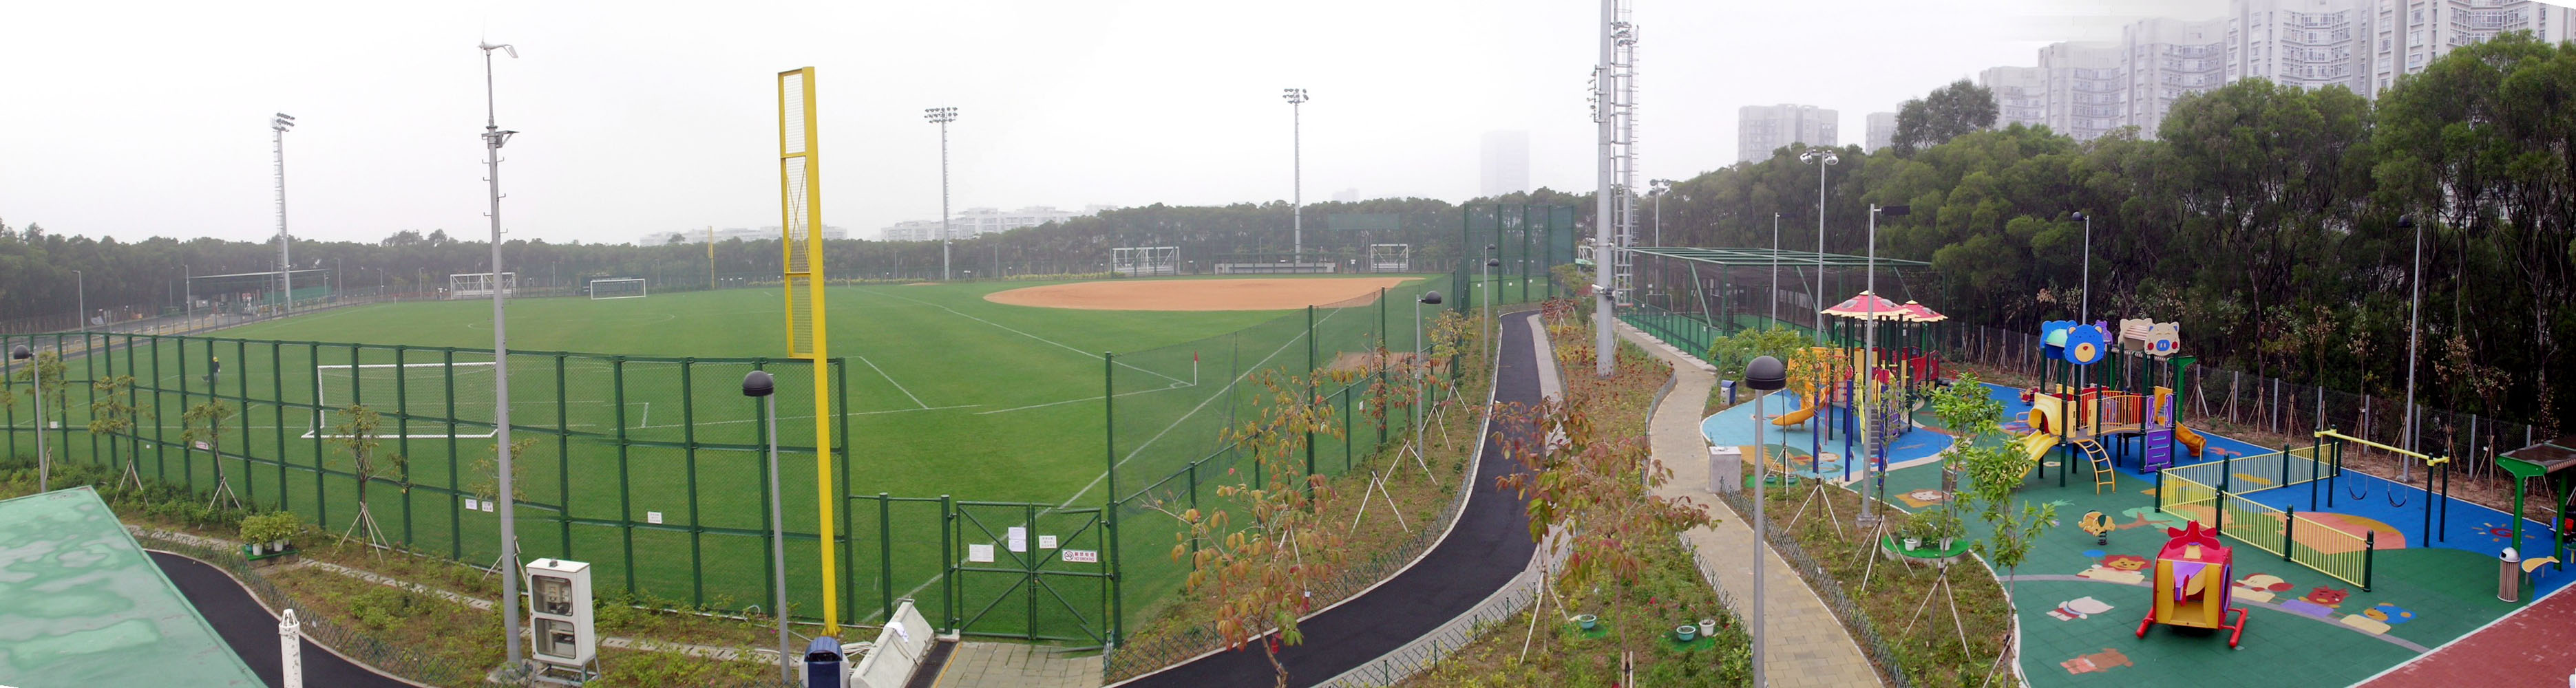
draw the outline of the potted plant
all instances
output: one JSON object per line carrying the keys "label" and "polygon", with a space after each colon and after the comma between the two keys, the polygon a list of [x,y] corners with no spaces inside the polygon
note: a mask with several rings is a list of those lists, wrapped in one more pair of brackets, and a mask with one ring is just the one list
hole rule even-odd
{"label": "potted plant", "polygon": [[242,517],[240,525],[240,533],[250,556],[256,557],[292,551],[291,539],[301,527],[301,523],[294,514],[287,512],[270,512]]}
{"label": "potted plant", "polygon": [[1714,637],[1716,628],[1716,620],[1713,618],[1701,618],[1698,623],[1700,635],[1707,637]]}
{"label": "potted plant", "polygon": [[1898,535],[1901,541],[1902,550],[1911,551],[1919,549],[1923,543],[1925,536],[1930,530],[1930,519],[1925,515],[1917,515],[1907,521],[1905,525],[1900,528]]}
{"label": "potted plant", "polygon": [[1949,552],[1956,540],[1966,535],[1964,520],[1955,509],[1945,506],[1936,510],[1933,527],[1937,537],[1939,549]]}

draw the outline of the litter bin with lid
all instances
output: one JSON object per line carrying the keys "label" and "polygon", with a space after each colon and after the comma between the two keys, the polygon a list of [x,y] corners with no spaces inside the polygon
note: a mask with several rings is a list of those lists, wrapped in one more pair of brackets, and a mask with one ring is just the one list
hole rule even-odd
{"label": "litter bin with lid", "polygon": [[2498,597],[2501,601],[2518,602],[2521,579],[2521,559],[2515,549],[2508,547],[2503,550],[2500,557],[2500,572]]}
{"label": "litter bin with lid", "polygon": [[836,638],[827,636],[813,638],[804,657],[806,673],[805,688],[845,688],[847,679],[846,659]]}

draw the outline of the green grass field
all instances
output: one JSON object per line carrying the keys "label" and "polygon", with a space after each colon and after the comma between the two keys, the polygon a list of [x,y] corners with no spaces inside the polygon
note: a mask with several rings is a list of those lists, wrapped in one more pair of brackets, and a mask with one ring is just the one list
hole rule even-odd
{"label": "green grass field", "polygon": [[[1296,373],[1386,339],[1393,349],[1411,349],[1411,300],[1442,278],[1406,283],[1380,304],[1316,311],[1311,331],[1305,311],[1155,312],[1035,308],[991,303],[983,295],[1032,283],[843,287],[829,290],[831,354],[841,359],[838,444],[848,447],[847,510],[846,618],[867,618],[890,597],[916,596],[927,611],[952,603],[964,624],[994,632],[1043,632],[1098,609],[1101,592],[994,571],[961,573],[953,591],[932,585],[967,543],[1002,544],[1011,525],[1060,536],[1059,549],[1106,549],[1095,509],[1109,499],[1103,466],[1117,454],[1118,494],[1186,499],[1232,464],[1223,457],[1192,474],[1176,472],[1223,449],[1218,433],[1251,408],[1262,390],[1244,381],[1256,369]],[[633,589],[667,599],[738,607],[768,599],[767,502],[758,405],[738,392],[742,375],[757,366],[777,373],[783,507],[790,536],[791,592],[801,614],[819,613],[812,368],[782,356],[783,304],[776,289],[746,289],[613,300],[523,299],[509,305],[511,424],[531,447],[519,456],[520,538],[527,555],[593,561],[603,590]],[[78,458],[109,461],[133,452],[145,473],[210,489],[218,462],[247,503],[293,509],[337,533],[357,512],[351,460],[330,438],[342,405],[359,402],[388,415],[386,450],[409,457],[406,476],[387,471],[365,500],[390,539],[421,551],[485,563],[495,557],[493,514],[459,508],[489,487],[494,388],[488,301],[367,305],[229,329],[207,338],[98,340],[121,348],[69,360],[68,426],[89,422],[90,390],[78,382],[126,373],[140,380],[136,406],[150,407],[127,447],[76,433],[48,433]],[[1166,558],[1170,527],[1145,515],[1121,532],[1132,606],[1169,590],[1180,574]],[[180,410],[208,398],[207,362],[222,359],[210,392],[245,411],[226,422],[220,463],[181,442]],[[1318,443],[1317,470],[1334,471],[1376,446],[1361,388],[1338,394],[1348,437]],[[989,569],[1084,568],[1003,549]],[[961,519],[943,524],[939,496],[988,504],[957,506]],[[24,404],[7,419],[12,427],[32,426]],[[10,433],[13,451],[31,450],[26,432]],[[1117,395],[1114,421],[1102,408],[1104,391]]]}

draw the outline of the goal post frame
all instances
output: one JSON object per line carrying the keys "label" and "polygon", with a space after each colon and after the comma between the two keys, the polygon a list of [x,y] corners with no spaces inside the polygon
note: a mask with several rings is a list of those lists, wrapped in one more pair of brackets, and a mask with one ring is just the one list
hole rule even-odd
{"label": "goal post frame", "polygon": [[1179,274],[1177,246],[1155,246],[1112,247],[1111,273],[1125,276],[1166,276]]}
{"label": "goal post frame", "polygon": [[515,298],[518,285],[518,275],[514,270],[497,273],[452,273],[448,275],[448,299],[487,298],[493,295],[495,289],[499,290],[504,298]]}
{"label": "goal post frame", "polygon": [[[649,297],[649,282],[644,278],[596,278],[589,280],[585,283],[586,292],[592,300],[635,298],[644,298]],[[600,296],[599,287],[604,283],[616,283],[620,284],[631,283],[636,287],[634,293],[609,296]]]}
{"label": "goal post frame", "polygon": [[[311,429],[298,439],[326,439],[344,437],[333,433],[326,421],[328,414],[346,408],[346,404],[334,405],[327,395],[328,381],[323,375],[323,371],[350,371],[354,385],[357,372],[372,369],[398,369],[433,368],[451,372],[457,368],[477,368],[497,371],[497,361],[458,361],[452,362],[390,364],[315,364],[313,421]],[[394,433],[377,435],[382,439],[491,439],[499,434],[496,426],[481,434],[413,433]],[[452,379],[446,388],[453,390]]]}

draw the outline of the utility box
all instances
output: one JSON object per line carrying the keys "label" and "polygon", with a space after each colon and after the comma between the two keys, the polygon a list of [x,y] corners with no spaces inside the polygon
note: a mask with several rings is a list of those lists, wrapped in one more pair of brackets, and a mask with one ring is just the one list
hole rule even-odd
{"label": "utility box", "polygon": [[591,569],[589,563],[555,559],[539,559],[525,565],[526,582],[530,595],[532,659],[556,669],[587,679],[593,672],[597,641],[594,617]]}

